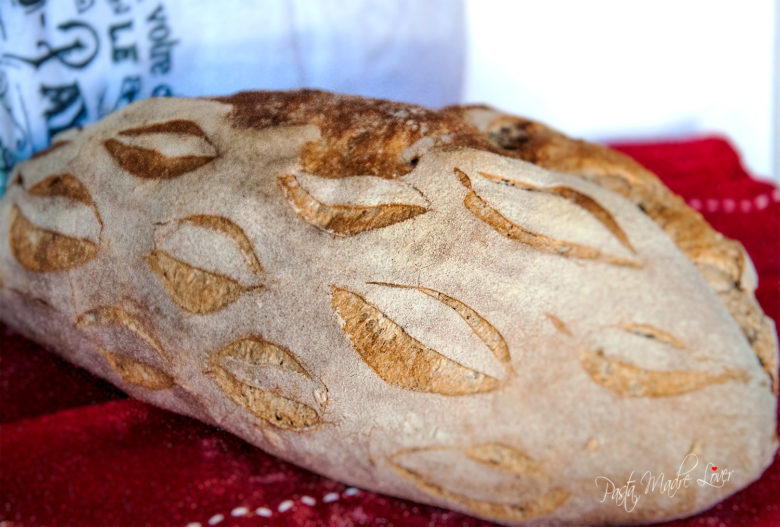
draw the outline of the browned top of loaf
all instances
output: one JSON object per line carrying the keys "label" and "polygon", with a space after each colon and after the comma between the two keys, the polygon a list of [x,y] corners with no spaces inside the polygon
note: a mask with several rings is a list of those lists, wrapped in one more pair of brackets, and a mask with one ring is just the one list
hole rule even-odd
{"label": "browned top of loaf", "polygon": [[[431,148],[469,147],[524,160],[548,169],[577,175],[616,192],[633,202],[662,228],[684,254],[694,263],[734,317],[772,380],[774,394],[778,391],[776,339],[772,324],[755,300],[751,284],[743,284],[746,256],[740,244],[721,235],[679,197],[666,188],[656,176],[628,157],[607,147],[569,138],[541,123],[520,117],[503,114],[485,106],[453,106],[435,110],[404,103],[335,94],[314,90],[285,92],[244,92],[214,99],[234,106],[230,116],[233,126],[260,129],[282,126],[313,125],[320,129],[320,139],[306,144],[301,152],[301,166],[307,172],[329,178],[363,175],[371,175],[390,179],[400,177],[413,170],[420,156]],[[473,117],[481,112],[482,118]]]}
{"label": "browned top of loaf", "polygon": [[438,111],[414,105],[378,99],[339,95],[313,90],[302,90],[287,92],[243,92],[214,100],[233,104],[232,123],[239,127],[261,129],[279,126],[314,125],[320,129],[321,140],[307,144],[301,153],[302,170],[322,177],[335,178],[358,175],[371,175],[389,179],[402,176],[412,171],[419,157],[414,155],[404,156],[404,151],[424,137],[431,137],[439,144],[468,147],[499,153],[504,153],[501,148],[463,119],[458,108],[449,108]]}

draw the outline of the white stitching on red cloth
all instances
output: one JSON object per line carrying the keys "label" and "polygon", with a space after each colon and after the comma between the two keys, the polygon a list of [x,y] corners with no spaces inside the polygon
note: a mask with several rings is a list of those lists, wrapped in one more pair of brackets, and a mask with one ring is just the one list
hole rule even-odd
{"label": "white stitching on red cloth", "polygon": [[762,210],[768,207],[771,202],[780,203],[780,189],[776,189],[770,192],[760,194],[750,199],[718,198],[720,199],[710,198],[706,199],[694,198],[687,200],[690,207],[698,211],[732,213],[736,212],[747,213],[757,210]]}
{"label": "white stitching on red cloth", "polygon": [[[277,512],[270,508],[261,506],[255,509],[255,514],[260,517],[270,518],[277,514],[282,514],[292,509],[296,505],[296,501],[292,499],[287,499],[281,501],[277,507]],[[324,495],[321,500],[324,504],[336,502],[341,498],[356,496],[361,492],[359,488],[349,487],[340,494],[336,492],[330,492]],[[250,509],[246,506],[237,506],[231,510],[230,515],[236,517],[245,517],[250,515]],[[209,526],[219,525],[225,518],[224,514],[219,513],[212,516],[205,522]],[[308,506],[314,506],[317,502],[316,498],[308,495],[303,495],[299,500],[301,504]],[[203,524],[199,522],[188,522],[185,527],[203,527]]]}

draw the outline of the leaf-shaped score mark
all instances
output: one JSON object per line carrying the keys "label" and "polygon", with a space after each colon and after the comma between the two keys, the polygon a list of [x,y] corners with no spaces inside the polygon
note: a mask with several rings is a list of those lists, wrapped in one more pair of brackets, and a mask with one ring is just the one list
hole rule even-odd
{"label": "leaf-shaped score mark", "polygon": [[268,386],[264,388],[250,384],[229,371],[226,364],[228,360],[238,361],[257,373],[269,369],[286,376],[296,378],[305,385],[315,387],[312,391],[313,397],[319,401],[327,399],[315,394],[328,392],[322,383],[311,375],[306,370],[290,351],[258,336],[252,336],[234,342],[211,354],[209,361],[209,373],[225,393],[237,404],[246,409],[254,415],[276,427],[286,430],[302,431],[320,424],[320,416],[312,406],[281,394],[280,386]]}
{"label": "leaf-shaped score mark", "polygon": [[352,346],[365,362],[387,383],[407,390],[435,393],[443,395],[465,395],[492,391],[498,387],[499,381],[495,378],[463,366],[421,343],[409,335],[405,330],[376,307],[354,292],[333,286],[332,291],[332,305],[342,329],[347,336]]}
{"label": "leaf-shaped score mark", "polygon": [[99,213],[90,193],[84,185],[76,178],[70,174],[65,173],[50,176],[32,186],[27,193],[31,195],[45,197],[51,197],[60,196],[83,204],[89,207],[93,212],[102,229],[103,224]]}
{"label": "leaf-shaped score mark", "polygon": [[126,330],[136,336],[153,350],[158,355],[167,362],[169,360],[158,339],[153,334],[147,323],[143,321],[138,317],[131,314],[123,308],[116,306],[101,306],[80,314],[76,319],[76,326],[79,330],[97,326],[116,326]]}
{"label": "leaf-shaped score mark", "polygon": [[[98,347],[110,366],[126,383],[152,390],[162,390],[172,388],[175,383],[173,377],[157,367],[123,353],[119,353],[105,349],[102,344],[107,343],[135,348],[135,352],[148,354],[152,360],[160,361],[170,365],[170,360],[159,341],[153,335],[152,331],[142,319],[117,306],[101,306],[85,312],[76,318],[76,328],[83,330],[93,329],[104,333],[103,338]],[[106,328],[114,327],[126,332],[132,336],[130,341],[106,332]],[[139,350],[138,340],[142,343],[139,347],[152,352]]]}
{"label": "leaf-shaped score mark", "polygon": [[382,285],[390,287],[409,289],[413,289],[425,294],[435,299],[454,310],[469,326],[472,330],[485,344],[489,348],[496,358],[505,363],[510,361],[510,355],[507,343],[495,327],[483,317],[473,309],[464,303],[457,299],[435,290],[425,287],[386,283],[384,282],[368,282],[371,284]]}
{"label": "leaf-shaped score mark", "polygon": [[[453,169],[461,183],[468,191],[464,200],[465,207],[476,217],[490,226],[504,237],[520,242],[536,250],[567,257],[591,260],[619,266],[640,267],[639,263],[633,260],[610,255],[596,248],[554,238],[525,228],[512,222],[491,206],[473,189],[471,180],[467,174],[458,168]],[[541,188],[525,183],[496,178],[496,180],[524,190],[532,190],[564,198],[580,206],[591,214],[618,238],[621,243],[633,252],[633,248],[625,234],[607,211],[591,198],[568,187]],[[491,176],[487,178],[492,180],[496,176]]]}
{"label": "leaf-shaped score mark", "polygon": [[[186,262],[173,256],[167,251],[155,248],[146,258],[147,264],[159,279],[170,298],[182,309],[191,313],[201,315],[215,312],[234,302],[245,292],[261,289],[261,285],[242,285],[239,281],[220,272],[204,269]],[[194,246],[202,245],[208,241],[204,234],[216,234],[223,240],[227,240],[236,249],[253,276],[260,276],[264,271],[254,251],[251,243],[241,228],[229,219],[221,216],[197,214],[182,218],[173,223],[175,229],[162,238],[166,239],[185,228],[196,227],[197,237],[193,240]],[[191,245],[191,243],[179,240],[179,244]]]}
{"label": "leaf-shaped score mark", "polygon": [[204,132],[195,122],[187,120],[173,120],[120,131],[118,135],[126,137],[163,137],[167,147],[188,146],[187,139],[196,139],[196,145],[202,150],[210,152],[207,156],[202,154],[164,155],[159,149],[130,144],[112,138],[104,141],[104,147],[119,166],[134,176],[147,179],[168,179],[177,177],[208,164],[217,157],[216,151]]}
{"label": "leaf-shaped score mark", "polygon": [[127,356],[105,350],[101,350],[102,355],[105,357],[108,363],[117,373],[125,383],[155,391],[165,390],[172,388],[175,384],[174,378],[155,366],[139,361]]}
{"label": "leaf-shaped score mark", "polygon": [[366,231],[381,228],[410,219],[427,211],[426,207],[410,204],[390,203],[367,206],[340,204],[329,205],[321,202],[316,199],[300,185],[297,178],[293,175],[279,176],[278,182],[288,204],[294,212],[310,224],[322,230],[338,236],[351,236]]}
{"label": "leaf-shaped score mark", "polygon": [[566,186],[540,187],[524,182],[501,177],[491,174],[483,172],[479,172],[480,175],[493,182],[508,185],[521,190],[546,194],[563,198],[584,209],[593,216],[608,230],[616,237],[621,244],[632,252],[636,252],[635,251],[626,234],[608,211],[602,207],[599,203],[589,196]]}
{"label": "leaf-shaped score mark", "polygon": [[84,204],[90,207],[94,205],[91,195],[84,185],[76,178],[70,174],[58,174],[50,176],[33,185],[28,191],[29,194],[39,196],[61,196]]}
{"label": "leaf-shaped score mark", "polygon": [[98,252],[97,244],[88,239],[69,236],[36,226],[25,217],[15,203],[11,209],[10,220],[9,244],[13,255],[20,264],[27,270],[37,272],[56,272],[65,271],[80,266],[96,257]]}
{"label": "leaf-shaped score mark", "polygon": [[[516,502],[490,499],[485,499],[484,494],[516,496],[529,494],[513,489],[513,484],[525,482],[525,486],[535,489],[547,486],[548,477],[541,465],[519,450],[499,443],[487,443],[470,447],[464,450],[452,447],[413,448],[399,452],[390,458],[391,467],[402,477],[427,493],[458,504],[475,514],[500,521],[516,521],[527,520],[549,514],[563,505],[571,494],[561,488],[552,488]],[[465,466],[464,457],[477,463],[468,466],[471,475],[464,480],[453,474],[452,465]],[[461,487],[453,490],[453,486]]]}
{"label": "leaf-shaped score mark", "polygon": [[262,286],[245,287],[229,277],[192,266],[173,257],[165,251],[159,250],[153,250],[146,258],[147,264],[160,280],[169,297],[182,309],[191,313],[201,315],[212,313],[222,309],[237,300],[243,292],[257,289]]}
{"label": "leaf-shaped score mark", "polygon": [[666,371],[644,369],[626,362],[606,357],[602,350],[581,352],[580,361],[584,369],[594,382],[622,396],[631,397],[653,397],[674,396],[697,390],[709,385],[718,384],[730,381],[746,382],[748,378],[745,372],[737,370],[727,370],[718,374],[701,371],[674,370]]}
{"label": "leaf-shaped score mark", "polygon": [[[658,370],[645,368],[614,358],[607,357],[601,348],[594,351],[584,350],[580,352],[579,359],[583,368],[595,383],[624,397],[655,397],[674,396],[697,390],[710,385],[725,383],[729,381],[746,382],[749,378],[744,370],[727,369],[718,374],[695,370]],[[629,334],[651,339],[662,345],[680,350],[688,349],[678,337],[649,323],[625,322],[614,326],[607,327],[617,328]],[[545,313],[561,334],[571,337],[572,333],[561,319],[552,314]]]}
{"label": "leaf-shaped score mark", "polygon": [[[18,206],[14,205],[11,212],[10,231],[9,241],[12,252],[19,263],[28,270],[38,272],[57,272],[71,269],[82,265],[96,256],[98,251],[98,245],[90,239],[70,236],[34,225],[21,211]],[[78,179],[70,174],[55,174],[40,181],[27,190],[30,196],[51,198],[57,197],[83,204],[90,208],[102,230],[103,223],[89,191]]]}
{"label": "leaf-shaped score mark", "polygon": [[197,214],[188,216],[178,220],[179,225],[192,225],[221,233],[230,239],[238,248],[250,269],[257,275],[261,275],[264,271],[262,266],[254,251],[251,243],[242,229],[232,221],[222,216],[212,215]]}

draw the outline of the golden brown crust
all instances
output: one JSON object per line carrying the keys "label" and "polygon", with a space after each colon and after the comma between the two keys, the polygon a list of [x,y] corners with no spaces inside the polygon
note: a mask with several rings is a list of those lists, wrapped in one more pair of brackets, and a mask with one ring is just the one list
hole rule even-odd
{"label": "golden brown crust", "polygon": [[320,140],[307,143],[301,153],[301,167],[305,172],[328,178],[369,175],[390,179],[402,176],[412,171],[418,159],[411,147],[426,136],[433,139],[431,146],[438,145],[466,146],[498,153],[503,153],[490,140],[461,118],[456,110],[437,111],[414,105],[383,100],[337,95],[314,90],[302,90],[291,92],[243,92],[214,100],[234,105],[230,123],[237,127],[263,129],[281,126],[316,125],[321,133]]}
{"label": "golden brown crust", "polygon": [[96,257],[97,253],[97,245],[91,240],[68,236],[34,225],[22,212],[18,206],[14,205],[12,211],[9,232],[10,246],[14,254],[20,263],[25,269],[36,272],[58,272],[79,266]]}

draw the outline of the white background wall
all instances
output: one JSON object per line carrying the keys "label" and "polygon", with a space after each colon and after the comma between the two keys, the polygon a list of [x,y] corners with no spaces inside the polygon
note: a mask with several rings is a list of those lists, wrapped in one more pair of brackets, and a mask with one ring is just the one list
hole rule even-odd
{"label": "white background wall", "polygon": [[778,136],[780,98],[773,87],[773,69],[777,68],[776,20],[780,20],[780,0],[721,1],[689,0],[624,1],[616,0],[550,0],[546,1],[466,0],[469,41],[467,47],[464,101],[485,101],[512,112],[542,120],[568,133],[596,140],[683,137],[694,134],[719,133],[733,140],[753,175],[780,179]]}

